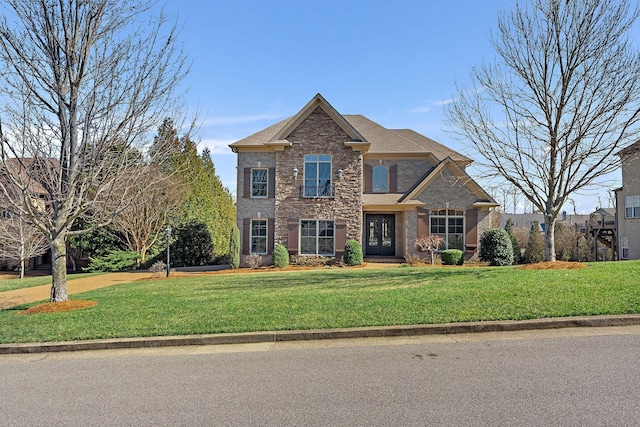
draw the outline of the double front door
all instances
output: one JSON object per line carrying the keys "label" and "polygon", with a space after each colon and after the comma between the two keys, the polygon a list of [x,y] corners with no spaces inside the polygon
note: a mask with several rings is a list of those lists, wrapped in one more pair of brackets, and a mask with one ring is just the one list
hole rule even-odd
{"label": "double front door", "polygon": [[395,256],[395,215],[371,214],[367,214],[365,218],[366,222],[366,256]]}

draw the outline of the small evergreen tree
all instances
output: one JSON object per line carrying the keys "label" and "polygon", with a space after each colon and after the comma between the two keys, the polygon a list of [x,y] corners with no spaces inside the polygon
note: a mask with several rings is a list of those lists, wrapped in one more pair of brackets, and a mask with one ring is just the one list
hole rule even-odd
{"label": "small evergreen tree", "polygon": [[480,247],[479,256],[480,260],[488,262],[494,266],[512,265],[514,259],[510,236],[508,234],[505,230],[498,228],[489,228],[484,231],[480,240]]}
{"label": "small evergreen tree", "polygon": [[238,227],[234,225],[231,231],[230,242],[229,246],[230,248],[229,257],[229,261],[230,265],[233,269],[237,269],[240,265],[240,233]]}
{"label": "small evergreen tree", "polygon": [[358,241],[351,239],[346,244],[343,256],[343,262],[347,265],[352,266],[361,265],[363,262],[363,254],[362,249]]}
{"label": "small evergreen tree", "polygon": [[514,227],[512,218],[508,218],[505,225],[505,231],[507,231],[511,241],[514,258],[514,264],[522,264],[522,257],[520,244],[514,232]]}
{"label": "small evergreen tree", "polygon": [[540,227],[538,221],[534,221],[532,224],[528,239],[525,253],[524,258],[524,262],[528,264],[534,263],[538,263],[544,261],[545,257],[545,242],[543,234],[540,231]]}
{"label": "small evergreen tree", "polygon": [[273,265],[277,268],[283,268],[288,266],[290,261],[288,252],[285,246],[279,243],[275,245],[273,253]]}

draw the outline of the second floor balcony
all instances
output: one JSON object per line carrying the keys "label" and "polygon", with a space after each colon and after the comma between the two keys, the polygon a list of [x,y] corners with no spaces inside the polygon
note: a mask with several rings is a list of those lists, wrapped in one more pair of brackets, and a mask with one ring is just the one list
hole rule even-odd
{"label": "second floor balcony", "polygon": [[299,194],[301,198],[334,198],[334,185],[329,182],[323,185],[303,185],[299,187]]}

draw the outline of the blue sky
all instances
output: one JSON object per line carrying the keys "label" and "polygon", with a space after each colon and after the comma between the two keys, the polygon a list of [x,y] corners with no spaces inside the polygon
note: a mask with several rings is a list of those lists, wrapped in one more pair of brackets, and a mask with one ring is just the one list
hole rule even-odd
{"label": "blue sky", "polygon": [[[166,0],[165,11],[177,19],[183,27],[180,37],[192,65],[184,86],[188,87],[187,102],[191,113],[197,112],[202,125],[199,133],[200,147],[210,147],[217,172],[225,185],[235,194],[236,178],[236,158],[227,145],[298,112],[316,93],[321,93],[341,114],[362,114],[388,128],[410,128],[463,153],[470,151],[447,130],[443,115],[444,105],[454,97],[456,82],[466,84],[471,67],[493,59],[494,54],[490,44],[490,29],[495,28],[499,11],[510,8],[513,2],[501,0],[318,0]],[[575,197],[577,213],[592,212],[599,203],[595,193]],[[600,191],[602,205],[606,204],[606,189]]]}

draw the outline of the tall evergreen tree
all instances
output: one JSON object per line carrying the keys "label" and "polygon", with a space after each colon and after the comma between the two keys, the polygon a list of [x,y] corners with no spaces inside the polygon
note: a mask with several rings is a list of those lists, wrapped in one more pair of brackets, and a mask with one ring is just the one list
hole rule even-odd
{"label": "tall evergreen tree", "polygon": [[216,174],[210,151],[206,147],[200,156],[198,153],[197,144],[193,141],[188,133],[180,137],[172,119],[166,119],[160,128],[156,141],[161,142],[160,146],[175,145],[180,145],[180,153],[173,158],[172,165],[173,171],[180,177],[187,188],[185,198],[178,212],[176,220],[181,225],[196,223],[205,224],[211,235],[215,256],[229,255],[229,236],[235,221],[235,208],[230,191],[224,187],[220,179]]}

